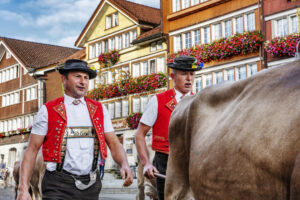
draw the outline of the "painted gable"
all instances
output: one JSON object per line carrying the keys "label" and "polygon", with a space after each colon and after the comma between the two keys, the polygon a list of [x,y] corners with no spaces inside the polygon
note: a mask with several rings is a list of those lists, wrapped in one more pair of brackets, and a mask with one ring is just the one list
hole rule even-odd
{"label": "painted gable", "polygon": [[[135,25],[135,22],[121,11],[116,8],[105,2],[103,6],[98,14],[95,19],[92,25],[87,32],[86,37],[87,37],[86,41],[88,42],[102,37],[118,31],[121,30],[125,29],[134,25]],[[107,29],[106,28],[106,16],[113,14],[113,13],[118,12],[118,20],[119,24],[117,26]]]}

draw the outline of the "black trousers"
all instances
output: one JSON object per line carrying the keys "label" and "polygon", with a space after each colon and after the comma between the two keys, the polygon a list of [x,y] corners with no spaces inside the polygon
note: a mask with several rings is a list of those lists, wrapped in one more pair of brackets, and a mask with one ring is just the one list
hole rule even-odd
{"label": "black trousers", "polygon": [[[71,175],[64,172],[53,171],[53,172],[46,170],[42,182],[42,199],[45,200],[81,200],[85,199],[94,200],[98,200],[100,191],[101,191],[102,185],[98,171],[97,174],[97,180],[95,184],[85,190],[80,190],[76,188],[74,179],[71,176]],[[74,175],[76,179],[81,181],[85,184],[89,184],[90,176],[88,175],[78,176]]]}
{"label": "black trousers", "polygon": [[[153,162],[153,165],[157,168],[160,173],[161,174],[166,175],[167,164],[168,160],[168,154],[160,153],[161,152],[156,152],[155,155]],[[164,200],[164,193],[165,183],[165,179],[160,178],[156,178],[157,189],[158,193],[159,200]]]}

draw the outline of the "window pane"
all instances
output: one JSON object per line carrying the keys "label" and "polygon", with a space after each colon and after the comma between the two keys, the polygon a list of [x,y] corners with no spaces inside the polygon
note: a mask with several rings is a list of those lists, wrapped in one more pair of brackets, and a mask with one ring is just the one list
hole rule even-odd
{"label": "window pane", "polygon": [[121,117],[121,102],[115,102],[115,116],[116,118]]}
{"label": "window pane", "polygon": [[128,116],[128,100],[123,100],[122,103],[122,117],[124,117]]}
{"label": "window pane", "polygon": [[219,84],[223,82],[223,73],[221,72],[217,72],[216,75],[216,84]]}
{"label": "window pane", "polygon": [[106,16],[106,29],[111,28],[111,16]]}
{"label": "window pane", "polygon": [[189,32],[187,33],[185,33],[185,48],[190,48],[191,46],[191,33]]}
{"label": "window pane", "polygon": [[247,29],[248,31],[252,31],[255,30],[255,17],[254,13],[251,13],[247,15]]}
{"label": "window pane", "polygon": [[228,71],[227,69],[227,80],[230,81],[234,81],[234,70],[233,69],[229,69]]}
{"label": "window pane", "polygon": [[182,50],[182,48],[181,35],[179,35],[174,38],[175,40],[175,51],[177,52],[181,50]]}
{"label": "window pane", "polygon": [[191,6],[198,4],[199,4],[199,0],[191,0]]}
{"label": "window pane", "polygon": [[118,13],[114,13],[113,16],[112,26],[117,26],[118,24]]}
{"label": "window pane", "polygon": [[165,72],[164,61],[164,57],[159,57],[157,61],[157,66],[158,64],[157,68],[157,72],[163,72],[164,73]]}
{"label": "window pane", "polygon": [[225,22],[225,37],[228,37],[232,35],[232,22],[233,21],[229,20]]}
{"label": "window pane", "polygon": [[238,68],[238,72],[239,80],[247,79],[246,78],[246,67],[244,66],[242,66]]}
{"label": "window pane", "polygon": [[156,50],[156,42],[152,42],[154,43],[151,43],[151,49],[149,50],[154,51]]}
{"label": "window pane", "polygon": [[243,31],[243,17],[241,16],[237,18],[236,19],[236,33],[242,33]]}
{"label": "window pane", "polygon": [[155,60],[150,60],[150,74],[157,72],[156,71],[156,70],[155,67],[156,69],[155,64]]}
{"label": "window pane", "polygon": [[114,103],[109,103],[108,106],[108,111],[110,115],[111,118],[115,118],[114,113]]}
{"label": "window pane", "polygon": [[298,23],[297,16],[293,16],[292,18],[291,16],[292,28],[292,33],[297,33],[298,31]]}
{"label": "window pane", "polygon": [[182,9],[184,9],[190,7],[189,2],[191,0],[182,0]]}
{"label": "window pane", "polygon": [[221,24],[219,23],[220,24],[215,24],[214,27],[214,39],[216,40],[221,38]]}
{"label": "window pane", "polygon": [[202,82],[201,77],[199,77],[195,79],[195,84],[196,88],[195,86],[195,92],[197,92],[201,91],[202,87]]}
{"label": "window pane", "polygon": [[207,74],[209,75],[206,75],[206,87],[212,85],[212,78],[211,74]]}
{"label": "window pane", "polygon": [[148,62],[146,61],[142,63],[141,64],[141,75],[147,75],[148,73]]}
{"label": "window pane", "polygon": [[148,101],[148,97],[141,97],[141,112],[145,112],[144,111],[147,105]]}
{"label": "window pane", "polygon": [[129,47],[130,43],[129,38],[129,33],[125,33],[125,38],[124,36],[125,41],[124,44],[124,48],[125,48]]}
{"label": "window pane", "polygon": [[210,43],[210,28],[209,27],[205,27],[204,30],[204,42],[205,44]]}
{"label": "window pane", "polygon": [[162,49],[162,41],[158,41],[157,44],[157,49]]}
{"label": "window pane", "polygon": [[133,98],[133,113],[140,112],[140,99],[138,98]]}
{"label": "window pane", "polygon": [[256,64],[252,64],[251,66],[250,64],[250,71],[251,73],[250,72],[251,76],[257,73],[257,65]]}
{"label": "window pane", "polygon": [[194,33],[195,40],[195,44],[198,45],[200,44],[200,30],[195,30]]}
{"label": "window pane", "polygon": [[140,75],[139,64],[138,63],[134,63],[136,64],[133,64],[133,77],[141,76]]}

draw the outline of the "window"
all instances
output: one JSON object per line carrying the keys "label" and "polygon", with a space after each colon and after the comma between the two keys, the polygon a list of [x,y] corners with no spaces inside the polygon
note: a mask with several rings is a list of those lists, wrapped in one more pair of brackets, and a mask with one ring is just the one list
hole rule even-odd
{"label": "window", "polygon": [[298,31],[298,23],[297,16],[292,16],[291,19],[291,30],[292,28],[291,33],[297,33]]}
{"label": "window", "polygon": [[118,24],[118,13],[114,13],[112,16],[112,20],[113,18],[112,23],[112,27],[119,25]]}
{"label": "window", "polygon": [[109,103],[108,106],[108,111],[110,115],[111,118],[115,118],[114,113],[114,103]]}
{"label": "window", "polygon": [[101,43],[96,43],[96,47],[95,45],[96,51],[96,55],[94,56],[98,57],[101,53]]}
{"label": "window", "polygon": [[152,42],[151,45],[150,51],[155,51],[156,49],[156,42]]}
{"label": "window", "polygon": [[226,20],[228,21],[225,21],[224,25],[225,23],[225,37],[228,37],[232,35],[232,21],[230,20]]}
{"label": "window", "polygon": [[20,100],[19,93],[20,92],[18,92],[14,94],[14,102],[15,104],[19,103],[19,98]]}
{"label": "window", "polygon": [[164,74],[165,70],[165,66],[164,61],[165,63],[165,58],[163,57],[159,57],[157,60],[157,72],[163,72]]}
{"label": "window", "polygon": [[234,70],[232,69],[228,69],[227,72],[227,80],[232,81],[236,80],[234,78]]}
{"label": "window", "polygon": [[162,49],[162,41],[158,41],[157,44],[157,49]]}
{"label": "window", "polygon": [[194,37],[195,45],[199,45],[200,43],[200,30],[195,30],[194,33]]}
{"label": "window", "polygon": [[185,34],[185,48],[190,48],[191,46],[191,34],[192,33],[188,32],[186,33]]}
{"label": "window", "polygon": [[103,52],[108,52],[108,40],[104,40],[106,41],[103,41]]}
{"label": "window", "polygon": [[196,93],[200,91],[201,91],[202,87],[202,81],[201,77],[197,77],[196,79],[195,77],[195,87],[194,88],[196,89],[194,89]]}
{"label": "window", "polygon": [[247,31],[251,31],[255,30],[255,17],[254,13],[251,13],[246,15],[247,23]]}
{"label": "window", "polygon": [[124,41],[124,48],[128,48],[130,45],[129,37],[129,33],[125,33],[124,35],[123,33]]}
{"label": "window", "polygon": [[133,104],[132,111],[134,113],[140,112],[140,98],[133,98],[132,101]]}
{"label": "window", "polygon": [[199,4],[199,0],[191,0],[191,6],[193,6],[197,4]]}
{"label": "window", "polygon": [[283,19],[277,20],[276,23],[276,27],[277,25],[276,30],[277,30],[275,34],[276,34],[277,37],[281,37],[286,35],[288,34],[287,25],[287,19],[285,18]]}
{"label": "window", "polygon": [[4,122],[1,121],[0,124],[0,132],[3,132],[4,130]]}
{"label": "window", "polygon": [[175,52],[177,52],[181,50],[182,50],[182,48],[181,35],[176,36],[174,37],[175,43],[174,42],[175,47],[174,48]]}
{"label": "window", "polygon": [[144,111],[147,105],[148,101],[148,97],[141,97],[141,112],[145,112]]}
{"label": "window", "polygon": [[133,73],[133,77],[141,76],[140,75],[140,70],[139,63],[135,63],[134,62],[132,71]]}
{"label": "window", "polygon": [[109,41],[109,50],[114,50],[115,48],[115,38],[110,38]]}
{"label": "window", "polygon": [[202,33],[203,37],[203,40],[202,40],[204,44],[210,43],[210,28],[209,27],[205,27],[201,30],[203,30],[203,35]]}
{"label": "window", "polygon": [[220,72],[216,72],[216,84],[219,84],[223,82],[223,74],[221,70]]}
{"label": "window", "polygon": [[117,118],[121,117],[121,102],[115,102],[115,117]]}
{"label": "window", "polygon": [[107,16],[106,17],[106,29],[107,29],[111,28],[111,15]]}
{"label": "window", "polygon": [[122,49],[122,37],[121,36],[122,35],[116,37],[116,49],[118,50]]}
{"label": "window", "polygon": [[191,0],[181,0],[182,2],[182,9],[184,9],[190,7],[190,3],[189,5],[190,1]]}
{"label": "window", "polygon": [[141,75],[145,75],[149,74],[148,69],[148,62],[146,61],[144,62],[142,62],[141,65]]}
{"label": "window", "polygon": [[235,26],[236,30],[236,33],[242,33],[243,31],[243,17],[241,16],[239,18],[238,16],[235,20],[236,22]]}
{"label": "window", "polygon": [[220,34],[222,33],[221,28],[221,24],[219,23],[214,25],[213,26],[213,40],[217,40],[221,38],[222,35]]}
{"label": "window", "polygon": [[172,0],[172,11],[175,12],[180,10],[180,0]]}
{"label": "window", "polygon": [[6,105],[6,96],[2,96],[2,107],[5,107]]}
{"label": "window", "polygon": [[257,73],[257,64],[248,64],[248,71],[247,69],[248,73],[248,76],[251,76]]}
{"label": "window", "polygon": [[212,75],[210,74],[206,74],[208,75],[205,75],[206,82],[204,83],[206,83],[206,87],[212,85]]}
{"label": "window", "polygon": [[122,100],[122,117],[124,117],[128,116],[128,100]]}
{"label": "window", "polygon": [[151,60],[150,61],[150,74],[157,72],[156,71],[155,67],[156,69],[155,63],[155,59]]}
{"label": "window", "polygon": [[237,67],[236,70],[237,74],[236,72],[237,79],[235,80],[241,80],[246,79],[246,67],[244,66],[239,66],[241,67]]}
{"label": "window", "polygon": [[130,32],[132,33],[131,34],[130,43],[137,38],[137,31],[135,30]]}

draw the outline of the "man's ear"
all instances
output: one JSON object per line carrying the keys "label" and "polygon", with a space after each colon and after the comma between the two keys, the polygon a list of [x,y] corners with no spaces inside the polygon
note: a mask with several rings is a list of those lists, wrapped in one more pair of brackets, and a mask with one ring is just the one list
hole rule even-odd
{"label": "man's ear", "polygon": [[173,80],[174,80],[175,75],[172,71],[170,75]]}

